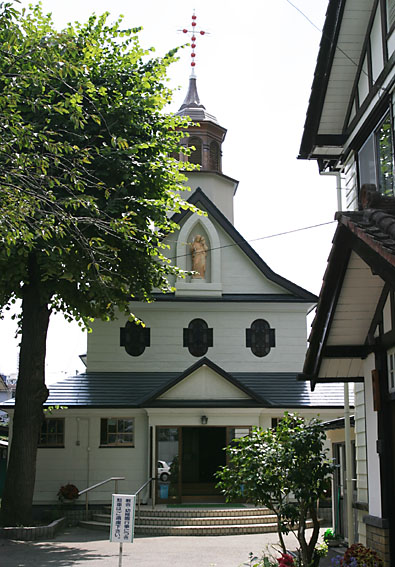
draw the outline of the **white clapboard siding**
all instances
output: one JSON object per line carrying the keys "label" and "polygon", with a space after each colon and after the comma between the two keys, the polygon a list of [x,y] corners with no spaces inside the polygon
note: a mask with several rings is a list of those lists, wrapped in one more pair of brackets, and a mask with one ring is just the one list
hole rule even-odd
{"label": "white clapboard siding", "polygon": [[354,153],[351,153],[345,165],[344,170],[344,178],[346,194],[346,210],[351,211],[358,209],[358,203],[357,180],[357,174],[356,163]]}
{"label": "white clapboard siding", "polygon": [[[148,476],[147,462],[147,417],[142,410],[119,409],[113,410],[104,409],[84,411],[68,409],[61,412],[55,411],[52,417],[65,417],[65,448],[38,448],[37,469],[35,492],[35,503],[46,502],[53,503],[57,502],[57,493],[61,485],[69,483],[76,485],[81,490],[114,476],[123,476],[127,479],[119,484],[119,488],[127,493],[131,493],[141,486]],[[133,448],[100,448],[100,419],[108,417],[135,418],[135,437],[138,441]],[[114,490],[114,483],[112,482],[90,493],[89,502],[108,502]],[[80,500],[85,501],[83,495]]]}
{"label": "white clapboard siding", "polygon": [[[367,331],[375,311],[377,303],[380,297],[384,283],[379,276],[373,275],[368,265],[354,252],[353,252],[350,258],[349,265],[343,284],[336,310],[327,344],[329,345],[344,344],[363,344],[365,340]],[[354,308],[359,305],[359,312]]]}
{"label": "white clapboard siding", "polygon": [[[209,348],[206,356],[229,371],[243,370],[248,371],[277,371],[282,362],[285,364],[284,371],[298,371],[302,365],[306,344],[306,328],[304,308],[301,304],[287,305],[288,311],[279,311],[277,305],[259,306],[255,304],[221,304],[222,309],[213,310],[215,306],[188,302],[183,304],[151,305],[138,305],[134,311],[144,322],[151,331],[151,344],[140,357],[129,356],[120,344],[120,329],[127,321],[126,316],[111,322],[94,321],[93,332],[88,335],[88,372],[182,371],[197,361],[183,345],[183,329],[188,327],[189,322],[196,318],[203,318],[213,330],[214,346]],[[276,332],[276,345],[266,357],[258,358],[245,345],[245,333],[256,318],[264,318]]]}

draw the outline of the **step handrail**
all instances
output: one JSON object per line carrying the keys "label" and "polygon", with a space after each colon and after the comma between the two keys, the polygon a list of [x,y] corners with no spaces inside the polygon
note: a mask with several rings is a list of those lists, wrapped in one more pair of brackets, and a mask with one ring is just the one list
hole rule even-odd
{"label": "step handrail", "polygon": [[[137,520],[139,523],[140,519],[140,495],[143,490],[148,486],[150,486],[152,482],[158,480],[154,477],[150,477],[135,493],[135,497],[137,497]],[[152,493],[152,509],[154,509],[154,497]]]}
{"label": "step handrail", "polygon": [[78,496],[85,494],[85,508],[86,520],[88,520],[89,512],[89,498],[88,496],[89,492],[109,482],[114,481],[115,481],[115,493],[118,493],[118,481],[123,480],[125,480],[125,477],[111,477],[107,479],[98,483],[78,492]]}

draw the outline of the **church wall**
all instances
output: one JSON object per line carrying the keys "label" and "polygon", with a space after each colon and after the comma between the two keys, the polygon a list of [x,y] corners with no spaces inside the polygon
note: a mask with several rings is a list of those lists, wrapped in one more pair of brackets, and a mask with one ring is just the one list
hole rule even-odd
{"label": "church wall", "polygon": [[[118,482],[120,492],[133,493],[147,480],[148,468],[147,452],[148,442],[148,430],[146,414],[143,410],[135,409],[69,409],[61,411],[54,411],[50,417],[65,417],[65,448],[38,448],[37,467],[34,504],[49,503],[55,504],[57,500],[57,493],[61,485],[69,483],[76,485],[81,490],[114,476],[123,476],[127,480]],[[134,418],[135,434],[135,446],[126,448],[108,447],[100,447],[100,419],[109,417]],[[114,490],[114,482],[111,482],[89,493],[89,502],[104,502],[108,503]],[[86,502],[83,494],[78,502]]]}
{"label": "church wall", "polygon": [[[133,312],[144,321],[151,334],[150,345],[141,356],[129,356],[120,344],[120,328],[126,324],[126,318],[120,318],[112,322],[94,321],[92,333],[88,335],[88,350],[87,371],[92,372],[116,372],[183,371],[197,361],[200,357],[193,357],[183,345],[183,331],[194,318],[203,318],[213,331],[213,346],[208,349],[206,356],[227,371],[268,372],[296,372],[301,370],[306,346],[306,331],[305,308],[304,304],[271,304],[259,305],[251,303],[159,303],[132,306]],[[264,318],[275,329],[276,345],[265,358],[256,357],[246,345],[246,330],[256,318]]]}
{"label": "church wall", "polygon": [[[85,408],[60,410],[53,411],[50,417],[61,417],[65,419],[65,448],[42,448],[38,449],[34,504],[49,504],[54,505],[58,502],[57,493],[61,485],[73,483],[81,490],[114,476],[124,476],[125,480],[119,482],[119,491],[133,494],[149,477],[149,427],[153,428],[153,447],[155,447],[155,426],[201,426],[201,415],[208,416],[208,426],[257,426],[265,428],[272,427],[272,417],[280,418],[285,411],[280,408],[183,408],[109,409],[105,408],[89,409]],[[109,417],[128,418],[135,418],[135,446],[122,448],[108,447],[100,448],[100,419]],[[332,410],[308,408],[302,410],[290,408],[286,411],[299,413],[307,419],[318,416],[323,422],[339,416],[341,412],[337,409]],[[89,493],[89,503],[108,503],[114,490],[114,481]],[[82,505],[86,500],[83,494],[77,502]],[[156,455],[152,455],[154,464]]]}
{"label": "church wall", "polygon": [[233,199],[237,184],[236,181],[223,175],[210,173],[211,172],[201,171],[197,173],[189,173],[186,185],[190,187],[191,191],[185,191],[181,193],[182,198],[187,200],[196,189],[200,188],[206,195],[226,217],[233,224]]}

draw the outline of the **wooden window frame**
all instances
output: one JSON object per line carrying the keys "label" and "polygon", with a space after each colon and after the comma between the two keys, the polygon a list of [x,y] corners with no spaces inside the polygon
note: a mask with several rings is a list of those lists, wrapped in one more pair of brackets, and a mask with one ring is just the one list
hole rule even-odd
{"label": "wooden window frame", "polygon": [[[100,448],[135,448],[135,419],[130,417],[107,417],[105,418],[101,418],[100,423]],[[128,431],[121,431],[125,428],[119,428],[119,422],[127,422],[132,422],[132,434]],[[109,431],[109,421],[113,419],[116,423],[115,431]],[[123,442],[119,441],[121,440],[123,435],[132,435],[132,441]],[[109,438],[112,434],[117,438],[114,442],[110,442]]]}
{"label": "wooden window frame", "polygon": [[[43,420],[39,436],[38,448],[64,448],[65,446],[64,440],[65,440],[65,418],[54,418],[46,418]],[[50,432],[49,429],[51,422],[56,424],[55,431]],[[61,439],[59,441],[53,442],[49,442],[49,438],[54,436]]]}

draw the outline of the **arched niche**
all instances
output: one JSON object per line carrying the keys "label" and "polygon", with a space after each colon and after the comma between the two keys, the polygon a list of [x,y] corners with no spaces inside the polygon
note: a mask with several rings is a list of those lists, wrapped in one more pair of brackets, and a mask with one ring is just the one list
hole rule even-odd
{"label": "arched niche", "polygon": [[189,277],[185,280],[179,280],[176,285],[178,290],[190,289],[194,286],[204,289],[213,289],[220,290],[222,281],[221,274],[221,253],[219,236],[215,227],[209,218],[194,214],[189,217],[180,230],[177,242],[177,265],[184,270],[192,270],[192,259],[190,245],[193,241],[196,235],[200,235],[204,236],[208,250],[206,260],[206,270],[205,279],[196,279]]}

